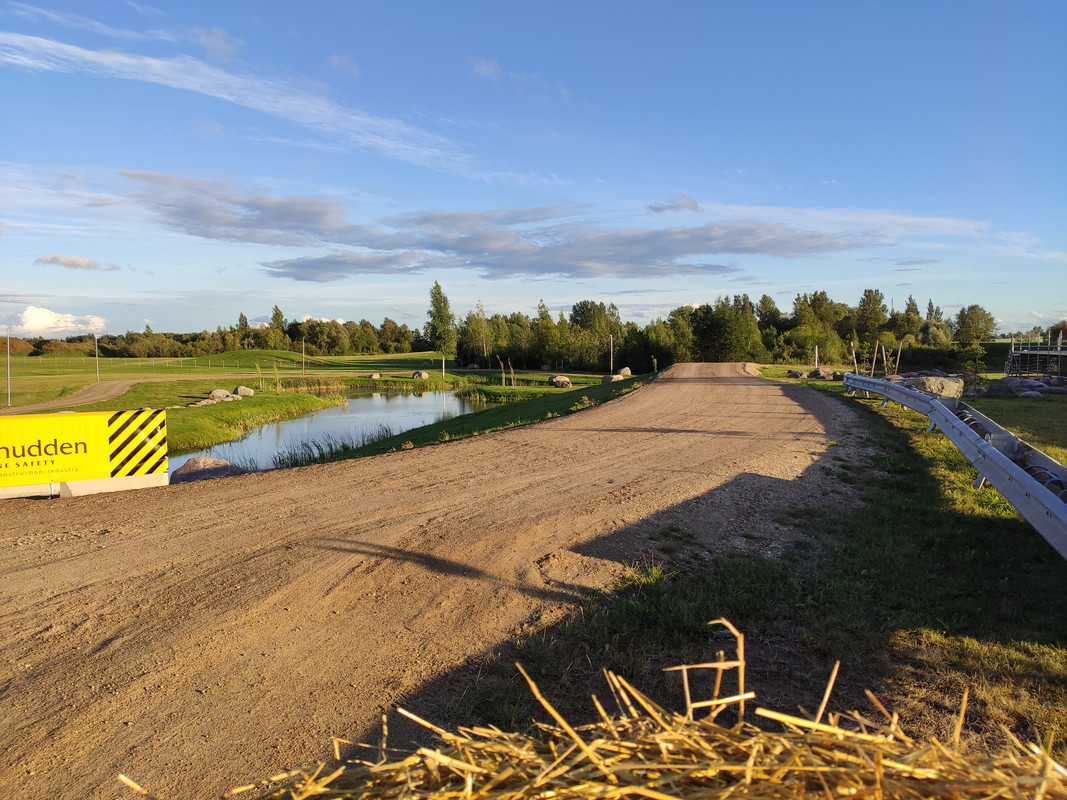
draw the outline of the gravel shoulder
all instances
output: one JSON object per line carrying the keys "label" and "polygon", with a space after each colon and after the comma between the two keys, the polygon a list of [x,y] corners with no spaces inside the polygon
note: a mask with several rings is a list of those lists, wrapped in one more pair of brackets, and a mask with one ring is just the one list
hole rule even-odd
{"label": "gravel shoulder", "polygon": [[385,710],[574,599],[575,592],[603,585],[648,550],[647,533],[674,521],[697,533],[708,549],[731,548],[774,554],[794,534],[774,522],[774,510],[788,505],[854,501],[819,466],[831,438],[838,453],[857,437],[852,413],[837,401],[805,388],[762,380],[738,364],[678,364],[641,389],[605,405],[528,427],[374,458],[138,491],[55,500],[9,500],[0,504],[0,748],[0,795],[35,800],[57,797],[129,797],[115,779],[122,772],[164,798],[209,797],[289,767],[330,757],[333,735],[356,741],[373,732]]}

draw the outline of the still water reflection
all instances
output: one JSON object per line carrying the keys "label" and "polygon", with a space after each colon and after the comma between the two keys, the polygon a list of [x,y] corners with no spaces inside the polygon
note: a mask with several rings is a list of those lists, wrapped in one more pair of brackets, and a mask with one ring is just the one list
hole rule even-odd
{"label": "still water reflection", "polygon": [[224,459],[245,468],[270,469],[274,467],[273,456],[278,452],[298,447],[302,442],[322,441],[328,438],[338,441],[359,441],[378,435],[383,427],[395,434],[485,408],[454,396],[451,392],[397,393],[378,393],[362,391],[349,393],[348,406],[331,408],[298,418],[263,425],[253,429],[244,439],[169,458],[169,468],[172,473],[192,457],[201,456]]}

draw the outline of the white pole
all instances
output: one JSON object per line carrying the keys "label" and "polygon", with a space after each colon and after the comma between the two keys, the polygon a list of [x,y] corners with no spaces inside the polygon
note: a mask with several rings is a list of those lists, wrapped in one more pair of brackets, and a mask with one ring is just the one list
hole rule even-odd
{"label": "white pole", "polygon": [[98,383],[100,380],[99,354],[98,343],[98,336],[94,332],[95,361],[96,359],[96,379]]}
{"label": "white pole", "polygon": [[10,349],[11,329],[9,325],[9,333],[7,339],[7,404],[9,408],[11,405],[11,370]]}

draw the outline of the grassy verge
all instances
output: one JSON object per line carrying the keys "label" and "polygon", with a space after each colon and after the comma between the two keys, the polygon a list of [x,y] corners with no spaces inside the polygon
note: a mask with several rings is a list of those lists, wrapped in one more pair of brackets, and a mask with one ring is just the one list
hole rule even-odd
{"label": "grassy verge", "polygon": [[1040,400],[1025,399],[965,398],[966,403],[1058,461],[1067,464],[1067,396],[1047,395]]}
{"label": "grassy verge", "polygon": [[970,748],[987,749],[1003,740],[1002,725],[1027,740],[1056,734],[1055,753],[1062,759],[1067,752],[1067,565],[993,489],[972,490],[974,470],[941,433],[926,434],[926,418],[893,405],[880,409],[878,400],[842,399],[857,409],[866,431],[868,456],[859,462],[828,454],[826,466],[861,490],[864,508],[844,510],[827,506],[781,509],[780,519],[806,533],[798,545],[779,559],[719,552],[706,564],[688,556],[707,547],[681,526],[668,527],[652,536],[658,555],[653,563],[636,566],[614,588],[584,597],[574,611],[473,664],[465,692],[444,709],[453,722],[521,727],[538,714],[512,664],[519,660],[553,701],[580,719],[589,709],[588,694],[603,692],[600,670],[613,669],[669,707],[680,707],[681,686],[663,667],[711,660],[719,650],[731,650],[732,640],[706,625],[709,620],[726,616],[748,635],[749,680],[763,704],[789,711],[817,707],[834,661],[843,662],[831,709],[871,708],[861,690],[870,689],[901,715],[906,731],[950,739],[964,688],[971,690],[964,736]]}

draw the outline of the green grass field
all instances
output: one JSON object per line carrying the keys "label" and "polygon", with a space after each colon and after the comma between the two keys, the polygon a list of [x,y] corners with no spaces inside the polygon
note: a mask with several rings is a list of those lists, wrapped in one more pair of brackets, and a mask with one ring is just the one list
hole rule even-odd
{"label": "green grass field", "polygon": [[12,355],[10,361],[11,406],[22,406],[68,397],[97,380],[97,369],[99,365],[99,380],[182,380],[211,377],[238,380],[256,388],[253,379],[273,377],[275,368],[284,377],[327,374],[368,375],[373,372],[400,376],[421,369],[440,374],[440,361],[431,353],[367,356],[302,358],[300,353],[285,351],[244,350],[197,358],[129,359],[107,358],[96,359],[92,357],[66,354],[38,356]]}

